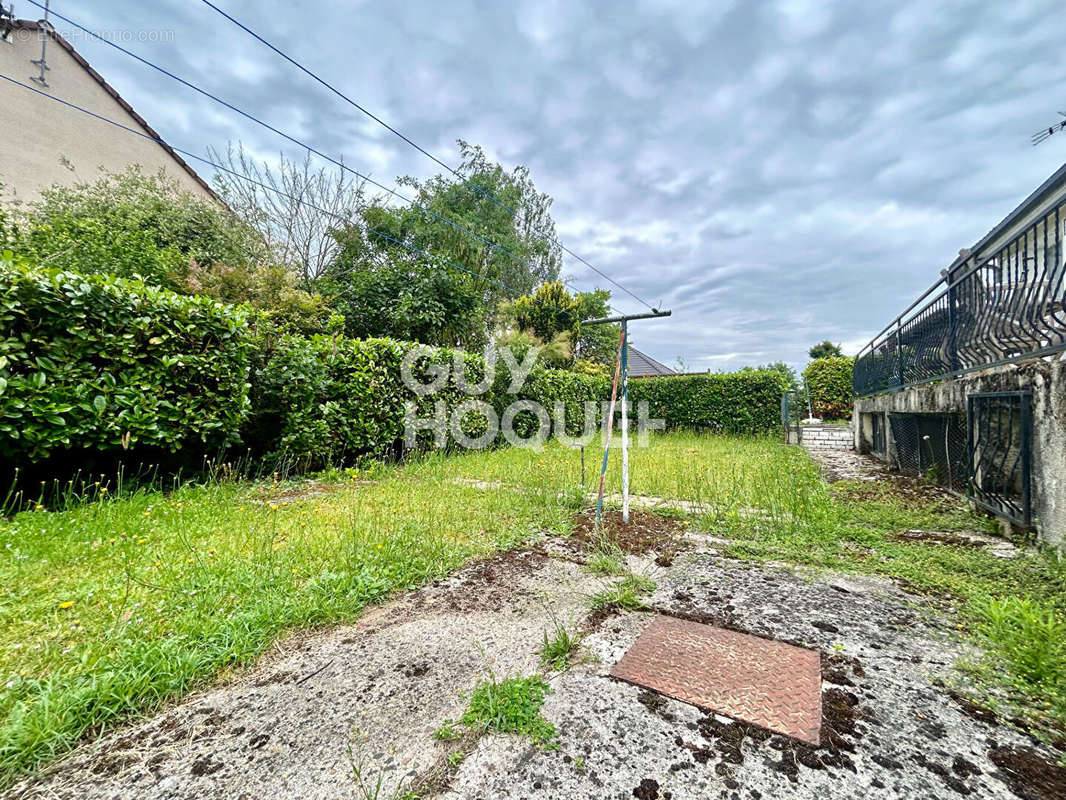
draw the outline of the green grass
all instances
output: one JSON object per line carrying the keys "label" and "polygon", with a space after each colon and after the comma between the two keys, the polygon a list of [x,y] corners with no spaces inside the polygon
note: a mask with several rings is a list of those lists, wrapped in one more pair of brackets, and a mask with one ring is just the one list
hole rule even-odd
{"label": "green grass", "polygon": [[603,590],[592,595],[590,599],[590,607],[595,611],[611,609],[627,611],[636,611],[648,608],[645,597],[655,589],[655,583],[651,579],[630,573],[626,577]]}
{"label": "green grass", "polygon": [[618,576],[625,575],[628,570],[624,555],[618,548],[606,545],[588,554],[585,560],[585,569],[592,574],[600,576]]}
{"label": "green grass", "polygon": [[566,627],[556,621],[554,625],[554,630],[550,639],[547,630],[543,636],[543,643],[540,651],[542,667],[547,670],[564,671],[569,667],[570,661],[580,644],[580,637],[568,631]]}
{"label": "green grass", "polygon": [[475,730],[493,730],[529,736],[538,747],[550,748],[555,738],[556,732],[555,727],[541,716],[540,710],[545,698],[552,691],[540,675],[521,678],[511,678],[500,681],[490,680],[479,684],[470,695],[468,708],[459,722]]}
{"label": "green grass", "polygon": [[525,495],[459,486],[450,480],[453,465],[473,469],[496,455],[485,453],[435,458],[404,466],[379,467],[324,488],[325,494],[286,502],[276,498],[291,487],[223,483],[94,502],[59,513],[25,512],[0,527],[0,787],[70,748],[83,735],[152,709],[209,680],[228,667],[249,662],[285,630],[355,619],[367,604],[384,599],[390,592],[434,579],[479,556],[523,542],[540,531],[567,532],[572,507],[550,475],[512,473],[534,490]]}
{"label": "green grass", "polygon": [[[303,497],[290,485],[220,483],[90,502],[60,512],[32,511],[0,524],[0,788],[70,748],[81,737],[146,712],[253,659],[287,630],[347,621],[394,591],[432,580],[477,557],[530,540],[541,531],[567,532],[572,512],[582,504],[580,455],[553,443],[539,452],[515,448],[371,468],[320,487],[322,494]],[[989,522],[959,502],[934,502],[897,493],[888,483],[826,485],[803,450],[766,438],[676,434],[654,437],[652,448],[631,450],[633,493],[699,502],[702,513],[689,515],[690,527],[730,538],[733,557],[784,560],[829,569],[889,575],[918,590],[952,598],[961,628],[983,644],[989,655],[976,674],[979,680],[1005,687],[1031,712],[1066,724],[1066,671],[1062,647],[1066,597],[1066,567],[1047,553],[1000,560],[983,549],[893,540],[893,534],[908,529],[987,529]],[[644,608],[647,580],[629,574],[593,600],[595,604]],[[586,451],[586,487],[596,486],[598,458]],[[607,489],[619,491],[618,459],[612,459]],[[620,575],[620,565],[605,558],[597,569]],[[500,487],[476,488],[461,480],[499,481]]]}

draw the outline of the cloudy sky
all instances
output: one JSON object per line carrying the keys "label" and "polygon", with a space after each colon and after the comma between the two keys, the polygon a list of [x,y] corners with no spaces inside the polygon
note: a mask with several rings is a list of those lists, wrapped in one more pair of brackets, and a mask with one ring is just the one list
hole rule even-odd
{"label": "cloudy sky", "polygon": [[[1033,149],[1028,136],[1066,111],[1066,64],[1061,47],[1066,25],[1060,2],[936,2],[909,0],[826,3],[808,0],[774,2],[461,0],[214,0],[427,149],[454,164],[457,137],[482,145],[505,165],[528,164],[539,188],[551,194],[560,238],[570,248],[650,302],[674,310],[672,319],[634,324],[634,344],[668,364],[681,357],[689,369],[727,369],[781,359],[802,366],[809,345],[828,337],[853,353],[936,278],[960,249],[975,242],[1066,159],[1066,133]],[[197,0],[56,0],[55,9],[166,67],[387,183],[402,174],[431,175],[435,165],[311,81]],[[167,140],[194,153],[238,139],[263,156],[300,155],[266,132],[97,42],[71,37],[77,47]],[[565,272],[581,289],[604,284],[580,262],[568,260]],[[616,291],[616,307],[637,312],[639,304]],[[19,16],[39,17],[37,9],[15,0]]]}

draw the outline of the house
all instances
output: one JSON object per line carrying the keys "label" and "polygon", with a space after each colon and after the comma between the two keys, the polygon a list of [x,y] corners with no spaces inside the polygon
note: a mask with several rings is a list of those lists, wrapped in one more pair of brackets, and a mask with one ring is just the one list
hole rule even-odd
{"label": "house", "polygon": [[955,491],[1012,526],[1035,531],[1044,542],[1066,548],[1066,318],[1066,165],[1062,166],[971,248],[964,248],[929,289],[881,331],[856,359],[853,375],[857,448],[912,474]]}
{"label": "house", "polygon": [[670,375],[676,375],[676,371],[666,366],[642,352],[631,346],[628,349],[628,360],[627,365],[629,378],[637,378]]}
{"label": "house", "polygon": [[[171,147],[125,131],[6,80],[0,80],[0,103],[4,116],[4,135],[0,151],[0,181],[4,200],[34,201],[43,190],[55,184],[68,185],[96,180],[101,170],[108,173],[121,172],[135,164],[151,175],[163,170],[183,188],[198,198],[219,201],[209,185]],[[11,79],[161,140],[160,136],[74,48],[47,23],[12,19],[9,11],[0,16],[0,74]]]}

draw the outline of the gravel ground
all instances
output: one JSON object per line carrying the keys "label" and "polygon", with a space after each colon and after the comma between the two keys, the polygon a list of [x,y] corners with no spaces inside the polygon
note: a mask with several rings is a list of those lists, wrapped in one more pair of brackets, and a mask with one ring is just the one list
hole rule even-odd
{"label": "gravel ground", "polygon": [[[365,615],[360,624],[292,637],[231,682],[196,694],[150,718],[109,732],[10,792],[13,798],[391,798],[406,790],[457,798],[745,798],[980,798],[1019,797],[1046,800],[1065,796],[1066,773],[1046,772],[1040,747],[1016,730],[977,711],[967,711],[939,681],[956,677],[954,662],[978,655],[955,639],[945,613],[881,579],[807,575],[730,560],[716,554],[714,539],[689,534],[695,547],[664,559],[654,552],[629,557],[633,568],[658,582],[650,603],[653,609],[814,648],[823,654],[823,746],[812,748],[615,680],[607,674],[652,617],[650,612],[587,616],[587,596],[604,585],[574,562],[578,554],[573,541],[551,540],[532,550],[507,553],[467,568],[447,581],[405,595]],[[518,736],[489,734],[456,742],[437,742],[432,735],[445,720],[460,717],[466,703],[460,695],[488,676],[526,675],[537,671],[539,643],[554,619],[587,631],[580,660],[565,673],[548,676],[553,690],[542,710],[559,731],[557,749],[540,750]],[[459,750],[466,755],[456,769],[447,757]]]}

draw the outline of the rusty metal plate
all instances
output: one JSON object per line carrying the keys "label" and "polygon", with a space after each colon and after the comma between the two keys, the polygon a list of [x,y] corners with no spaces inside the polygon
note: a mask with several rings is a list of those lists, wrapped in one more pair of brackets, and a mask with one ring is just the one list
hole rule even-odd
{"label": "rusty metal plate", "polygon": [[694,705],[792,737],[809,744],[818,745],[820,740],[821,700],[820,656],[817,652],[779,642],[666,616],[655,617],[630,649],[610,672],[612,676]]}

